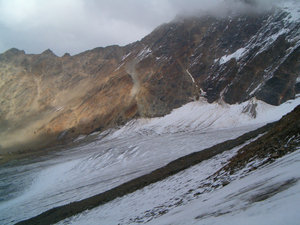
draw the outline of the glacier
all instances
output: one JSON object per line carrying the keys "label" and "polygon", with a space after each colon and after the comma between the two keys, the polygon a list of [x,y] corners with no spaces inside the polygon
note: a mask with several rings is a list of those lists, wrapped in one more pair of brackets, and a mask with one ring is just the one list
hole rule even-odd
{"label": "glacier", "polygon": [[[118,129],[112,129],[98,135],[97,139],[92,142],[62,151],[53,151],[44,155],[18,161],[13,161],[0,166],[0,224],[13,224],[19,221],[30,218],[54,207],[83,199],[108,190],[132,179],[150,172],[180,157],[212,146],[223,141],[237,137],[244,133],[276,120],[290,111],[300,103],[300,97],[278,106],[272,106],[255,99],[250,100],[241,104],[229,105],[221,101],[217,103],[209,104],[203,99],[189,103],[173,111],[168,115],[158,118],[133,120]],[[163,188],[155,188],[155,185],[175,188],[171,192],[177,195],[190,189],[189,183],[197,185],[197,180],[193,181],[184,173],[194,173],[188,171],[199,171],[199,180],[215,170],[238,149],[233,149],[232,151],[225,153],[192,168],[175,175],[185,177],[189,182],[174,177],[152,185],[132,194],[145,193],[141,195],[146,197],[146,192],[153,187],[155,194],[142,202],[145,206],[138,206],[141,215],[162,201],[168,202],[170,189],[164,193]],[[121,224],[129,221],[140,216],[136,211],[135,204],[131,203],[129,195],[100,207],[101,211],[106,207],[111,211],[103,221],[118,219]],[[81,218],[94,224],[98,223],[102,218],[96,208],[90,212],[86,212],[68,220],[67,224],[71,223],[80,224]],[[116,217],[114,213],[119,201],[125,201],[124,205],[131,204],[133,208],[131,213],[127,205],[124,209],[128,215],[124,217]],[[255,106],[257,117],[253,117],[244,109],[250,105]],[[88,215],[94,215],[95,211],[100,217],[95,216],[95,220]],[[190,202],[188,196],[186,202]]]}
{"label": "glacier", "polygon": [[[247,175],[239,178],[226,186],[216,190],[202,194],[198,197],[192,190],[200,185],[202,179],[204,180],[230,158],[236,149],[218,156],[214,157],[169,178],[165,180],[149,186],[141,190],[118,199],[92,210],[80,214],[60,222],[59,225],[66,224],[71,224],[75,225],[84,224],[99,224],[99,222],[109,225],[112,224],[175,224],[185,225],[197,224],[201,225],[226,224],[245,224],[250,225],[260,224],[264,225],[273,224],[277,225],[286,224],[297,224],[300,218],[298,211],[300,204],[300,176],[298,172],[300,168],[300,152],[298,151],[286,156]],[[259,197],[263,197],[266,193],[270,195],[265,197],[266,201],[262,201]],[[185,200],[182,199],[185,193]]]}

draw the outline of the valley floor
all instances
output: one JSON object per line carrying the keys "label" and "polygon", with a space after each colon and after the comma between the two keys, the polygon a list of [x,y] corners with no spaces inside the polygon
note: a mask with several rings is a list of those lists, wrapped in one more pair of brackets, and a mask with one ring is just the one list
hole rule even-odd
{"label": "valley floor", "polygon": [[115,200],[109,203],[92,210],[73,217],[57,224],[100,224],[136,224],[140,223],[153,224],[170,224],[174,225],[193,224],[249,224],[253,225],[258,224],[266,225],[271,224],[275,225],[288,224],[298,224],[300,219],[300,215],[298,211],[300,206],[300,176],[299,172],[300,166],[300,151],[297,151],[275,161],[274,163],[266,165],[253,172],[244,174],[243,171],[233,175],[235,180],[229,184],[221,188],[214,189],[213,186],[204,193],[203,186],[208,180],[206,179],[222,166],[237,151],[235,149],[212,158],[169,178],[126,196]]}
{"label": "valley floor", "polygon": [[[10,162],[0,166],[0,224],[14,224],[20,221],[28,219],[55,207],[82,200],[111,189],[121,184],[157,169],[178,158],[210,147],[227,140],[235,138],[268,122],[276,120],[299,104],[299,98],[278,107],[274,107],[258,103],[258,117],[254,119],[242,112],[247,103],[232,106],[216,104],[207,104],[203,102],[192,102],[164,117],[147,120],[143,119],[131,122],[120,129],[112,131],[105,137],[85,145],[59,152],[53,152],[48,155],[33,158]],[[257,206],[267,207],[272,206],[272,199],[285,194],[279,201],[288,201],[290,194],[295,200],[290,203],[297,206],[299,195],[297,191],[299,177],[296,172],[299,167],[299,150],[253,172],[242,170],[230,177],[231,183],[221,179],[213,180],[207,179],[224,166],[236,153],[240,146],[215,156],[179,173],[98,207],[66,219],[58,224],[133,224],[142,223],[165,224],[201,224],[204,220],[212,224],[223,216],[229,220],[232,215],[249,215],[249,223],[253,224],[250,217],[252,210],[256,210]],[[263,203],[256,200],[261,198],[266,191],[268,197]],[[295,217],[290,214],[293,210],[284,215],[290,215],[293,223]],[[269,191],[270,187],[279,187],[274,191]],[[255,214],[253,218],[258,219],[260,214]],[[217,185],[221,180],[224,187]],[[209,117],[207,111],[213,113]],[[248,164],[249,168],[256,165]],[[266,221],[272,218],[267,216]],[[278,210],[284,209],[276,206]]]}

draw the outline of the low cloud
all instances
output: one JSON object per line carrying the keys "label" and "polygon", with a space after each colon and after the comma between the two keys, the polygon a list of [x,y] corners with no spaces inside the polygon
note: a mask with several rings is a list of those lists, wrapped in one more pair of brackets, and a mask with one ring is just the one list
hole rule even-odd
{"label": "low cloud", "polygon": [[[231,2],[236,0],[136,0],[112,0],[110,1],[102,0],[10,0],[0,0],[0,52],[3,52],[10,48],[15,47],[24,50],[28,53],[39,53],[49,48],[53,50],[57,55],[61,55],[67,52],[74,54],[93,48],[100,46],[105,46],[115,44],[124,45],[140,39],[149,33],[157,26],[164,22],[168,22],[174,18],[177,14],[192,14],[200,12],[211,11],[227,5]],[[260,1],[257,2],[261,5],[267,6],[271,4],[271,0]]]}

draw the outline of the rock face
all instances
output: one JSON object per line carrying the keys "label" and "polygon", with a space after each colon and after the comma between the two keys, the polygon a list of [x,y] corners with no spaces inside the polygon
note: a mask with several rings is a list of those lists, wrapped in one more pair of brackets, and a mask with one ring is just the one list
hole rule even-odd
{"label": "rock face", "polygon": [[140,41],[123,47],[115,46],[93,49],[71,57],[68,53],[58,58],[49,49],[38,55],[31,55],[16,49],[12,49],[0,55],[0,153],[11,151],[24,151],[66,142],[80,134],[87,134],[121,124],[135,117],[151,117],[165,115],[173,109],[201,96],[205,97],[211,102],[221,99],[230,104],[239,103],[254,97],[274,105],[278,105],[300,93],[299,75],[300,67],[300,36],[299,3],[290,7],[284,7],[257,14],[231,14],[224,17],[203,16],[199,17],[178,18],[170,23],[162,25]]}

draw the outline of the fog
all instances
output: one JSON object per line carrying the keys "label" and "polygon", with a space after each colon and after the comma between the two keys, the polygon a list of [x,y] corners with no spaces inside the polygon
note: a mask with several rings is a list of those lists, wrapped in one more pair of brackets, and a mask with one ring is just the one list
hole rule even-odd
{"label": "fog", "polygon": [[[26,53],[40,53],[46,49],[50,48],[55,54],[62,55],[66,52],[76,54],[85,50],[101,46],[114,45],[112,44],[124,45],[140,39],[149,33],[156,27],[162,23],[169,22],[177,15],[198,15],[202,13],[211,13],[217,15],[223,15],[230,11],[235,10],[241,12],[268,8],[275,2],[270,0],[178,0],[113,0],[109,1],[103,0],[11,0],[0,0],[0,53],[1,53],[13,47],[26,51]],[[241,2],[251,2],[246,4]]]}

